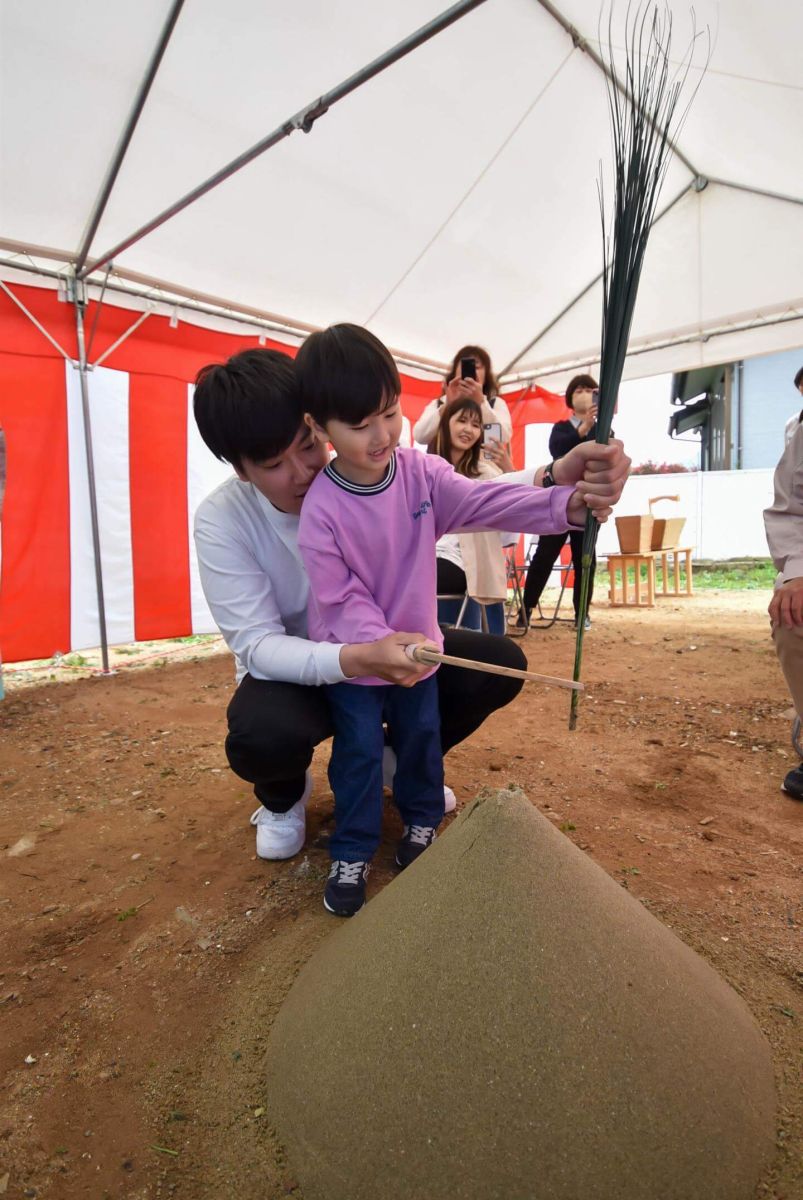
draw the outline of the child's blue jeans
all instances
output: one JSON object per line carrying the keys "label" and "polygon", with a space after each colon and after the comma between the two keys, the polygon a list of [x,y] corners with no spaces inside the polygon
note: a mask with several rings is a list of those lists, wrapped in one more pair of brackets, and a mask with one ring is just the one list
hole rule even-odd
{"label": "child's blue jeans", "polygon": [[398,757],[393,797],[405,824],[438,827],[444,815],[443,772],[437,683],[434,673],[411,688],[391,685],[375,686],[343,683],[326,686],[335,730],[328,775],[335,799],[335,830],[330,841],[331,858],[353,862],[370,860],[380,844],[383,802],[382,765],[384,742],[383,720],[388,724],[391,745]]}

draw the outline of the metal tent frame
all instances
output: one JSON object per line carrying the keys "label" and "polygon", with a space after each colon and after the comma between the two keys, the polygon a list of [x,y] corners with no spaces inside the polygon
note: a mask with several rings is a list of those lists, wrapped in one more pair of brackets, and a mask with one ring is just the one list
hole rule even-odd
{"label": "metal tent frame", "polygon": [[[74,307],[78,357],[74,361],[2,280],[0,287],[79,373],[81,393],[103,675],[115,673],[110,670],[89,397],[88,373],[134,332],[150,314],[147,309],[95,363],[89,364],[85,325],[89,283],[93,274],[106,267],[105,277],[100,281],[100,297],[90,338],[90,348],[107,287],[144,295],[109,282],[114,258],[231,177],[235,173],[297,131],[310,132],[316,122],[338,102],[486,1],[461,0],[323,95],[316,98],[263,139],[230,162],[111,249],[90,262],[91,247],[151,89],[183,7],[184,0],[173,0],[99,191],[78,250],[74,256],[40,247],[25,247],[1,240],[0,247],[28,257],[28,264],[6,260],[1,264],[46,275],[32,260],[33,253],[66,263],[63,272],[47,272],[66,281],[67,297]],[[311,327],[282,321],[283,332],[308,333]],[[277,328],[268,316],[253,314],[263,327]],[[166,284],[167,290],[180,295],[182,288]],[[155,288],[158,282],[140,277],[141,281]],[[197,300],[192,306],[197,311],[204,310]],[[213,311],[215,305],[205,304],[205,311]]]}

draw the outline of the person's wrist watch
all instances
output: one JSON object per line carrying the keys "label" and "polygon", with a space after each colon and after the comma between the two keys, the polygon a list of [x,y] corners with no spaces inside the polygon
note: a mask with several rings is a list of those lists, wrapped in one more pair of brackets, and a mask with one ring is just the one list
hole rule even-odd
{"label": "person's wrist watch", "polygon": [[542,488],[547,488],[555,486],[556,482],[553,471],[555,464],[554,459],[550,464],[545,467],[542,478],[541,484]]}

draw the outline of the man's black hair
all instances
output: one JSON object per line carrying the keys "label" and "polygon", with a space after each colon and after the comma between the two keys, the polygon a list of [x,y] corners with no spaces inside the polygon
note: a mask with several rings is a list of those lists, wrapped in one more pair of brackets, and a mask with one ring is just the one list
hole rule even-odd
{"label": "man's black hair", "polygon": [[802,365],[796,374],[794,380],[794,386],[799,389],[803,383],[803,367]]}
{"label": "man's black hair", "polygon": [[275,350],[255,348],[241,352],[222,364],[209,364],[201,369],[196,379],[194,398],[194,415],[202,439],[216,457],[241,470],[244,457],[258,463],[279,455],[292,443],[303,423],[303,412],[293,360],[286,354]]}
{"label": "man's black hair", "polygon": [[310,413],[318,425],[325,426],[332,418],[355,426],[373,413],[392,404],[400,394],[401,386],[397,368],[387,348],[369,331],[359,326],[343,323],[310,335],[299,349],[295,363],[303,407]]}

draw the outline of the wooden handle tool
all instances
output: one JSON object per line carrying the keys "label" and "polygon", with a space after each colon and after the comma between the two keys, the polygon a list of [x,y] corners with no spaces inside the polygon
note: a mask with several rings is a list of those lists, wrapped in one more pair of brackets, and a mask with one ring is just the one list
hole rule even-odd
{"label": "wooden handle tool", "polygon": [[444,654],[431,649],[420,643],[409,644],[405,649],[407,656],[415,662],[429,664],[443,664],[505,676],[581,692],[585,690],[583,683],[503,666]]}

